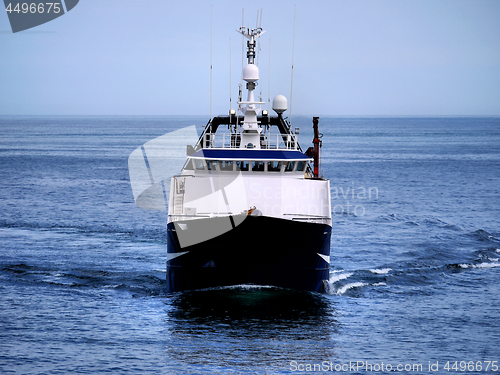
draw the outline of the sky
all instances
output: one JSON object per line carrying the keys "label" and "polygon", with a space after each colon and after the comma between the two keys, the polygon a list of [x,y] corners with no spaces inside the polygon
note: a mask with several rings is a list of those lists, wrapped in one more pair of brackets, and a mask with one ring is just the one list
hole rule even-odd
{"label": "sky", "polygon": [[260,38],[261,49],[258,59],[261,78],[256,92],[267,102],[279,93],[292,98],[291,110],[294,115],[323,116],[500,116],[500,0],[422,0],[416,1],[402,0],[254,1],[80,0],[77,6],[65,15],[43,25],[13,34],[5,11],[0,13],[0,115],[210,115],[210,77],[212,73],[212,115],[226,114],[231,106],[236,109],[242,64],[242,36],[235,31],[242,25],[256,27],[258,11],[262,10],[262,28],[267,31]]}

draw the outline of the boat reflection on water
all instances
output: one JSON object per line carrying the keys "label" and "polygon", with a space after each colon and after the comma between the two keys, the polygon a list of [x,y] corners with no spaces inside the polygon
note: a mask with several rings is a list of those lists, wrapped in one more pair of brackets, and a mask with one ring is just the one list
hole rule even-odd
{"label": "boat reflection on water", "polygon": [[[338,333],[338,323],[333,301],[327,296],[310,292],[270,287],[245,286],[241,286],[192,291],[175,294],[169,300],[167,343],[166,354],[171,365],[179,363],[178,371],[189,373],[203,371],[203,366],[231,369],[235,372],[258,371],[286,372],[290,370],[290,362],[295,361],[303,363],[320,363],[324,361],[335,361],[337,350],[335,337]],[[192,364],[192,368],[186,368],[186,363]]]}

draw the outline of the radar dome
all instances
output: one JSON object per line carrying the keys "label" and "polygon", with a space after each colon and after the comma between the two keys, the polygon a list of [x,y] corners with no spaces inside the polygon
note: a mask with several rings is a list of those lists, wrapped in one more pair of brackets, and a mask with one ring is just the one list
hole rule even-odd
{"label": "radar dome", "polygon": [[287,110],[287,100],[285,96],[281,95],[274,96],[272,108],[277,114],[281,114]]}
{"label": "radar dome", "polygon": [[253,64],[249,64],[244,67],[243,72],[243,80],[247,81],[248,82],[254,82],[258,80],[259,80],[259,70],[257,66]]}

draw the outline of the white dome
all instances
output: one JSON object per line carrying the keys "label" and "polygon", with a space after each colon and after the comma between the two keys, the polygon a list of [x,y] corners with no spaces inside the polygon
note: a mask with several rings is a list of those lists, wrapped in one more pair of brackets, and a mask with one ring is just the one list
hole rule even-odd
{"label": "white dome", "polygon": [[287,100],[285,96],[281,95],[274,96],[272,108],[276,113],[281,114],[287,110]]}
{"label": "white dome", "polygon": [[259,80],[259,70],[257,66],[253,64],[249,64],[244,67],[243,72],[243,80],[247,81],[248,82],[254,82],[258,80]]}

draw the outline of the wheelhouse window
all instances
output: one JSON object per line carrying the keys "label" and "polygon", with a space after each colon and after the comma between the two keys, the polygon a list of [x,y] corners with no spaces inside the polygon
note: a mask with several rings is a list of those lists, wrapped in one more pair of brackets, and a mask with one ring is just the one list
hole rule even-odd
{"label": "wheelhouse window", "polygon": [[191,159],[194,160],[195,166],[197,170],[204,170],[204,164],[203,160],[199,159]]}
{"label": "wheelhouse window", "polygon": [[216,168],[217,164],[218,164],[218,160],[208,160],[206,161],[207,165],[207,169],[210,170],[214,170],[215,172]]}
{"label": "wheelhouse window", "polygon": [[305,161],[298,161],[297,164],[296,171],[298,172],[300,172],[304,171],[305,168],[307,164]]}
{"label": "wheelhouse window", "polygon": [[234,161],[230,161],[222,160],[224,161],[220,161],[220,163],[219,163],[221,171],[233,171]]}
{"label": "wheelhouse window", "polygon": [[250,162],[248,161],[236,161],[236,165],[239,170],[242,171],[247,171],[249,170],[249,166]]}
{"label": "wheelhouse window", "polygon": [[267,168],[268,172],[280,172],[282,164],[282,162],[280,161],[269,161],[268,164]]}
{"label": "wheelhouse window", "polygon": [[285,172],[292,172],[294,167],[295,163],[294,161],[287,161],[289,162],[285,162]]}
{"label": "wheelhouse window", "polygon": [[265,165],[263,161],[253,161],[252,164],[252,171],[264,172],[264,166]]}

